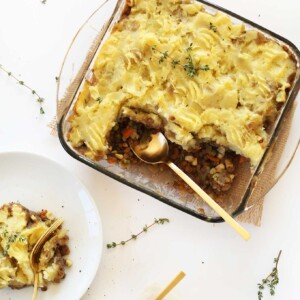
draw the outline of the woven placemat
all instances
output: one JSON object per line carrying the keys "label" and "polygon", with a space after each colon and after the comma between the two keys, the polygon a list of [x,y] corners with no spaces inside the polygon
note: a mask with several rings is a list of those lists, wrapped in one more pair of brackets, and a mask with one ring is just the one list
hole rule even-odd
{"label": "woven placemat", "polygon": [[253,192],[248,201],[248,209],[243,213],[236,218],[240,221],[253,224],[260,227],[262,218],[264,199],[265,196],[284,174],[292,160],[297,150],[299,145],[299,141],[292,155],[283,169],[280,174],[276,174],[277,165],[281,158],[285,148],[289,135],[292,123],[292,119],[294,115],[296,108],[296,102],[292,107],[287,113],[284,120],[281,130],[278,136],[277,140],[273,146],[271,156],[269,160],[266,164],[262,173],[260,174],[260,178],[257,183]]}

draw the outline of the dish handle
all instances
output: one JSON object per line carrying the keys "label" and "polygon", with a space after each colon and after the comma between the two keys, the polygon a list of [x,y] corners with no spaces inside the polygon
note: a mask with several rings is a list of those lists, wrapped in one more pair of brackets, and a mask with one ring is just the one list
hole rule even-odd
{"label": "dish handle", "polygon": [[254,203],[249,204],[251,205],[246,206],[244,212],[248,211],[249,210],[258,204],[261,200],[265,198],[266,196],[273,188],[286,173],[293,161],[300,146],[300,137],[298,137],[298,140],[296,145],[290,157],[286,163],[285,164],[282,170],[274,179],[271,185],[261,194],[259,198],[254,201]]}

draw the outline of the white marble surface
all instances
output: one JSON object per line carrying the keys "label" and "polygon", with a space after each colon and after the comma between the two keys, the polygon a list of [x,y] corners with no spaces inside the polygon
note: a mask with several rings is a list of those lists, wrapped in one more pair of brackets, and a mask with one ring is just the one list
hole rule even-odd
{"label": "white marble surface", "polygon": [[[86,186],[96,202],[102,218],[104,238],[102,259],[95,279],[83,299],[133,300],[138,299],[151,299],[182,269],[187,275],[166,299],[201,299],[248,300],[257,299],[257,283],[271,270],[273,259],[281,248],[283,252],[280,264],[280,283],[273,298],[281,300],[299,300],[300,236],[299,200],[300,188],[299,181],[300,153],[298,152],[293,163],[287,173],[272,191],[267,196],[263,214],[262,226],[258,228],[251,225],[244,225],[252,233],[252,239],[248,242],[244,242],[225,224],[212,225],[208,224],[174,209],[150,197],[121,184],[95,171],[73,159],[64,151],[56,137],[50,136],[50,130],[47,126],[55,113],[56,77],[70,40],[80,25],[95,9],[99,4],[99,0],[50,0],[44,5],[38,0],[0,0],[0,62],[36,89],[46,99],[44,116],[39,115],[38,108],[31,95],[0,71],[0,151],[20,150],[42,154],[56,160],[76,175]],[[238,1],[232,0],[217,1],[213,2],[232,10],[284,36],[300,47],[300,20],[299,16],[300,4],[299,0],[242,0]],[[159,217],[165,217],[171,220],[170,224],[154,228],[136,241],[130,243],[125,247],[108,250],[104,247],[106,243],[123,239],[129,235],[138,231],[146,224]],[[299,136],[299,126],[294,126],[292,134]],[[270,295],[266,295],[263,299],[271,299]],[[297,114],[299,120],[299,108]]]}

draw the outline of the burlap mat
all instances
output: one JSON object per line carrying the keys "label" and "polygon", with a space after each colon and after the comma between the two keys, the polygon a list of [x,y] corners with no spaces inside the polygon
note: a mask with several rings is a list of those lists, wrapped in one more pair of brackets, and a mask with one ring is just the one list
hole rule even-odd
{"label": "burlap mat", "polygon": [[278,174],[276,174],[277,165],[281,158],[284,151],[291,127],[292,123],[292,119],[294,115],[296,108],[296,104],[295,102],[291,109],[286,114],[282,128],[278,136],[276,143],[273,145],[272,154],[269,160],[266,164],[263,171],[260,176],[260,178],[256,185],[254,190],[248,201],[248,209],[243,213],[236,218],[238,220],[242,222],[249,223],[259,226],[261,225],[262,214],[263,212],[264,196],[266,195],[285,173],[287,169],[292,161],[297,150],[299,146],[299,140],[291,156],[282,171]]}
{"label": "burlap mat", "polygon": [[[257,226],[261,226],[261,220],[263,211],[264,197],[271,188],[277,183],[280,178],[284,174],[292,160],[299,146],[299,140],[295,150],[281,173],[276,175],[276,170],[277,164],[281,157],[285,147],[289,134],[293,117],[296,107],[296,102],[287,113],[281,130],[276,142],[275,146],[272,151],[272,156],[266,164],[264,170],[260,175],[260,179],[257,183],[248,203],[246,211],[237,217],[237,221],[253,224]],[[70,45],[63,62],[58,81],[57,104],[57,115],[48,126],[51,128],[51,134],[57,136],[57,120],[60,120],[65,111],[68,107],[82,79],[85,75],[86,71],[100,44],[103,38],[104,28],[101,31],[96,37],[92,44],[84,62],[71,83],[64,93],[63,97],[60,96],[60,79],[62,75],[64,66],[69,52],[76,38],[83,26],[87,24],[89,20],[93,15],[81,26],[81,27],[75,36]]]}

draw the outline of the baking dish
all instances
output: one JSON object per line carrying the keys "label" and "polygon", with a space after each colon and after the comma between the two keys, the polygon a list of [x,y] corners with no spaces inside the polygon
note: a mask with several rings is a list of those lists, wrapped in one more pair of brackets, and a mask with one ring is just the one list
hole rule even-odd
{"label": "baking dish", "polygon": [[[110,1],[106,0],[101,6],[87,21],[80,30],[72,44],[65,59],[58,83],[58,131],[61,143],[67,152],[75,158],[103,173],[134,188],[146,193],[166,203],[201,219],[211,222],[218,222],[223,221],[217,215],[198,198],[194,195],[184,195],[173,188],[174,175],[168,172],[161,173],[159,177],[151,166],[146,165],[140,168],[136,166],[129,169],[123,169],[116,165],[109,164],[106,160],[92,161],[70,146],[66,136],[69,129],[68,119],[72,112],[73,106],[85,80],[90,76],[90,71],[93,67],[94,60],[99,50],[122,13],[126,1]],[[234,216],[238,215],[245,210],[251,195],[255,189],[256,184],[260,179],[265,163],[272,158],[269,154],[283,125],[284,119],[294,100],[299,89],[300,82],[299,75],[299,51],[293,44],[281,37],[227,10],[203,1],[198,1],[210,14],[220,11],[230,16],[233,23],[244,23],[247,29],[254,29],[262,33],[269,38],[274,39],[286,47],[297,62],[297,71],[287,100],[282,108],[272,129],[269,144],[260,162],[254,169],[250,170],[250,166],[245,164],[238,170],[237,175],[232,187],[226,196],[227,200],[225,209]],[[77,76],[70,76],[70,66],[66,67],[68,63],[72,66],[72,72]],[[68,90],[64,97],[60,94],[62,90]]]}

